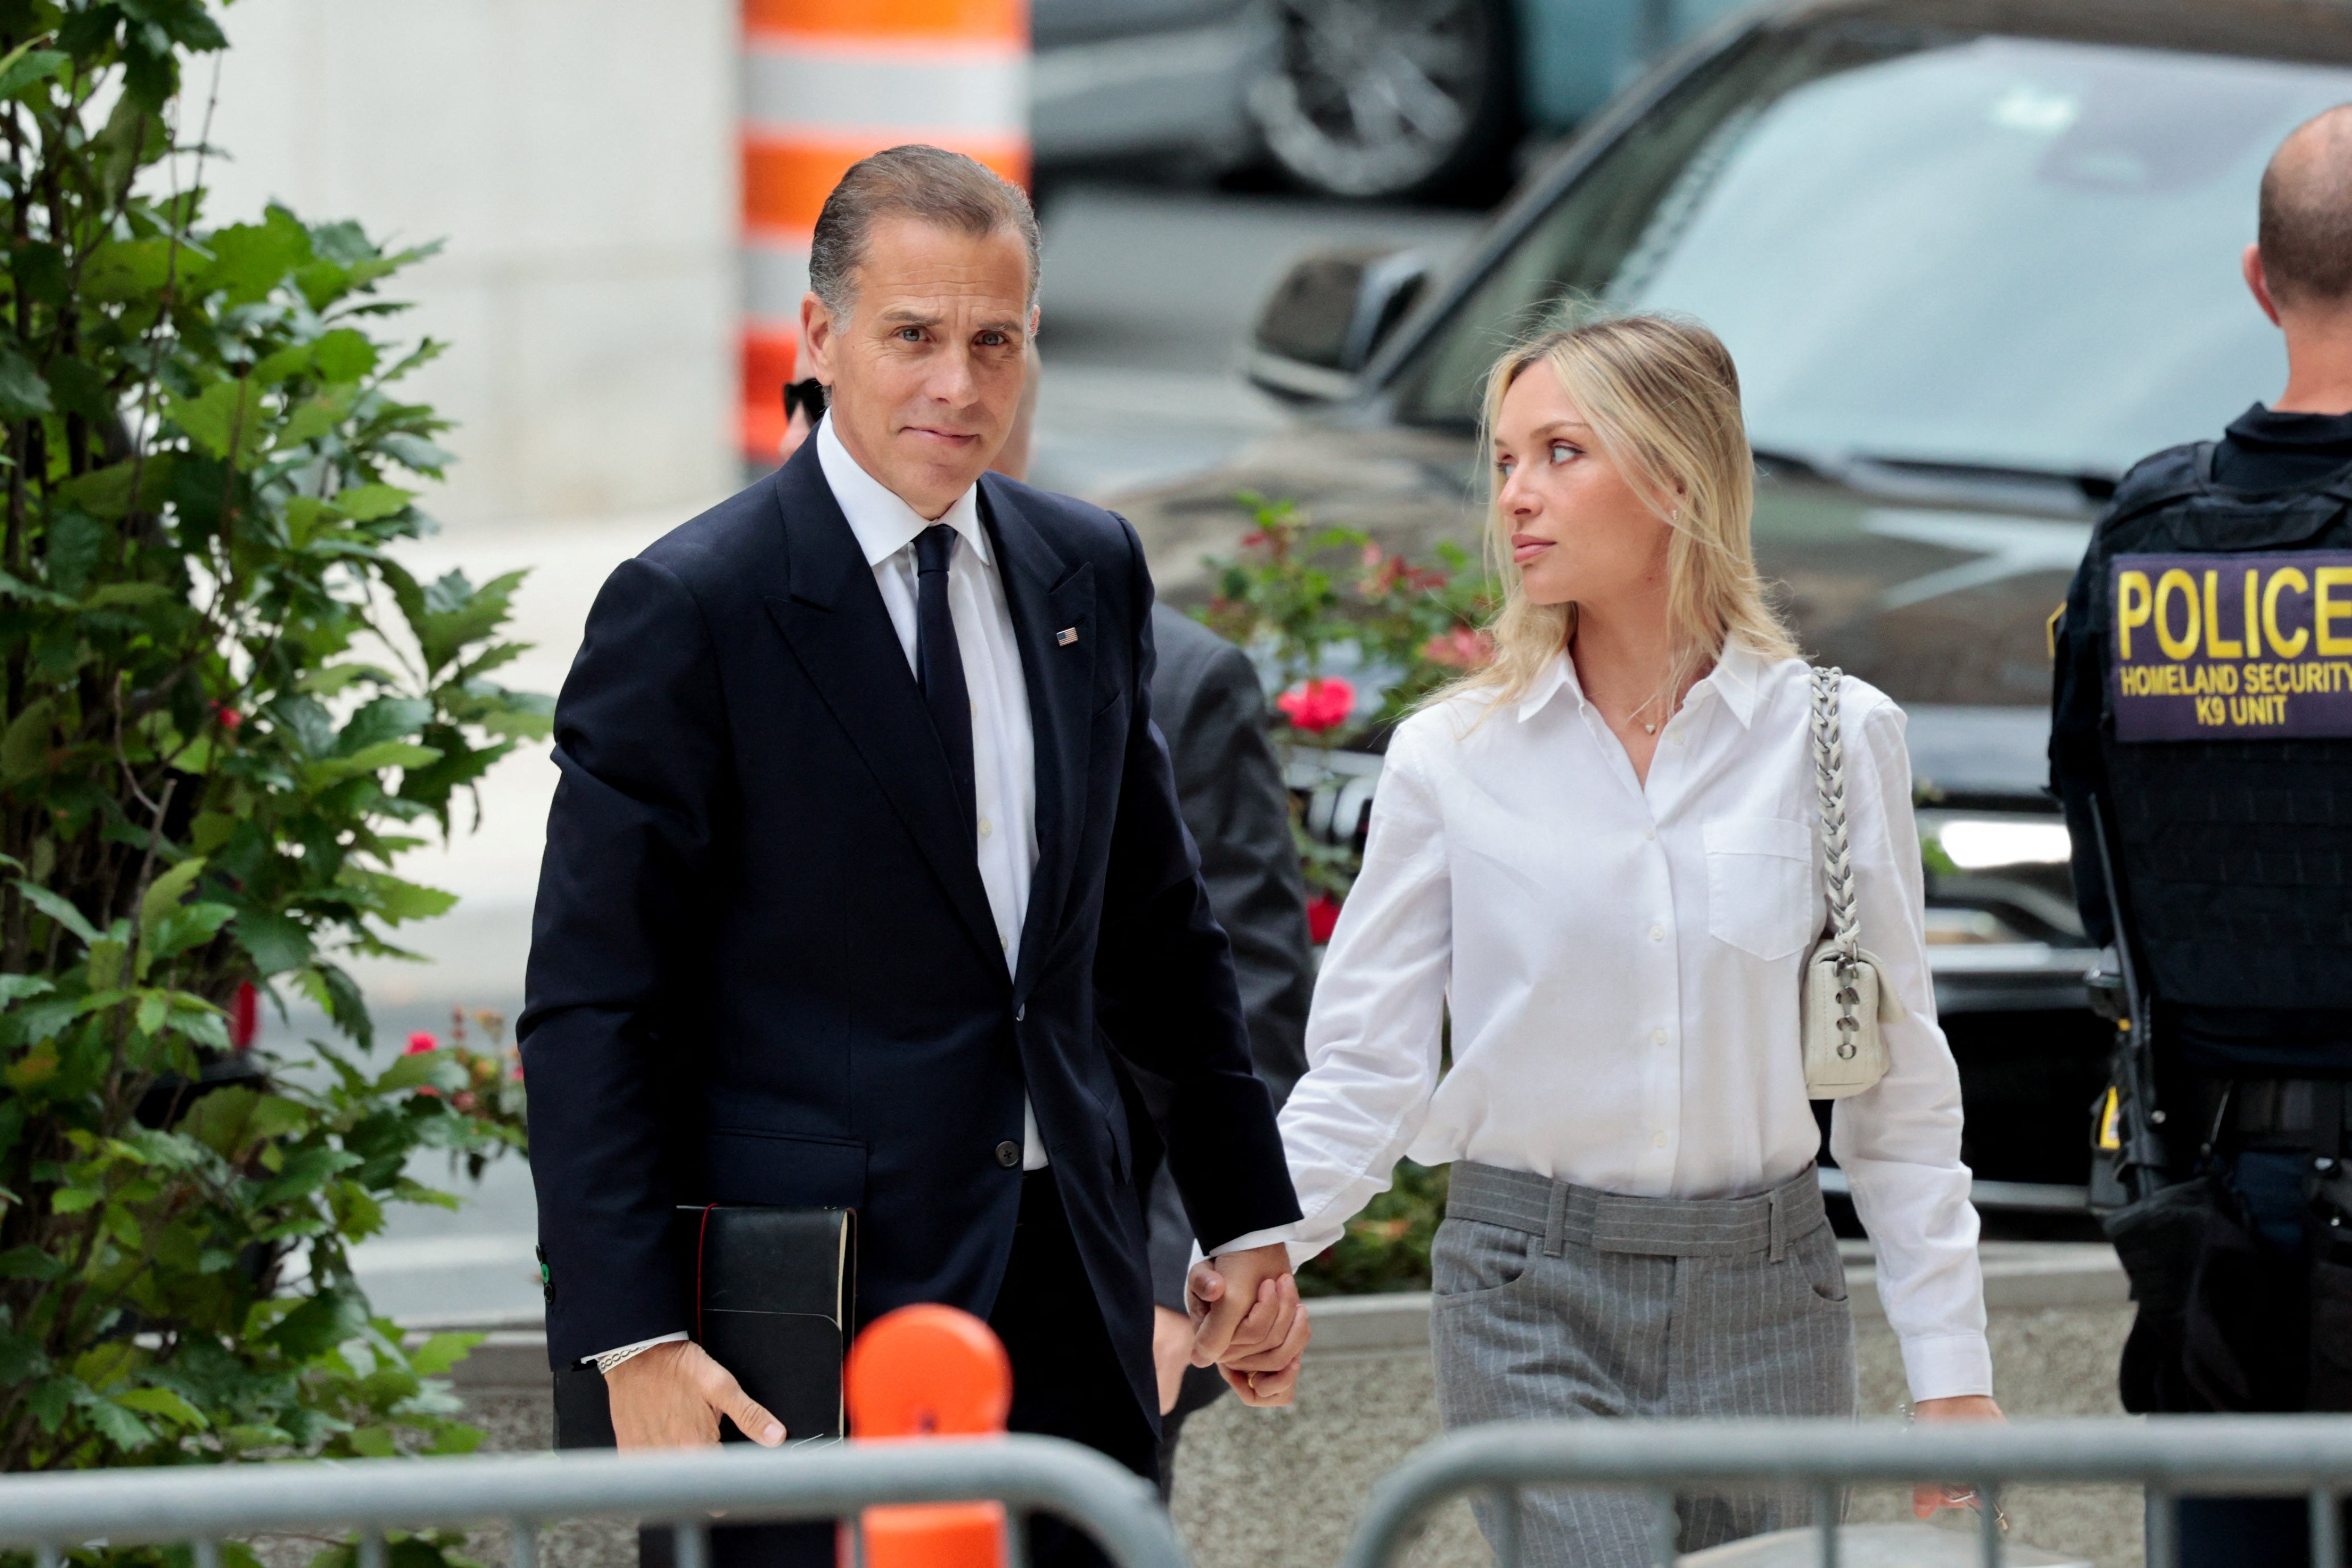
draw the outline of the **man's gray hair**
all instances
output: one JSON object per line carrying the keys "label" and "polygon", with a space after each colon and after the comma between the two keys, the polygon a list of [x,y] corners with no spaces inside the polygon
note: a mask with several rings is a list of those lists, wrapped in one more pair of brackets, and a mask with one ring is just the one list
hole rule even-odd
{"label": "man's gray hair", "polygon": [[836,320],[847,319],[856,299],[855,274],[863,264],[871,226],[879,218],[906,216],[978,238],[1009,230],[1022,240],[1027,256],[1027,306],[1035,307],[1039,280],[1039,230],[1027,193],[971,158],[929,145],[908,144],[877,152],[853,165],[827,197],[814,227],[809,263],[809,287]]}

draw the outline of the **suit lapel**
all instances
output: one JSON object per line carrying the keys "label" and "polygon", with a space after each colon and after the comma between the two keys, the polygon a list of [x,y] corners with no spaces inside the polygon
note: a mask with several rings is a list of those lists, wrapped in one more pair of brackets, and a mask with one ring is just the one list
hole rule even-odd
{"label": "suit lapel", "polygon": [[823,475],[812,441],[775,477],[788,559],[788,596],[766,598],[767,609],[803,667],[921,850],[977,945],[1001,962],[1003,956],[968,832],[962,830],[946,758],[870,569]]}
{"label": "suit lapel", "polygon": [[1023,512],[1011,488],[990,473],[981,484],[982,516],[994,543],[1030,705],[1034,737],[1038,862],[1033,876],[1015,977],[1015,992],[1024,990],[1057,931],[1084,825],[1096,638],[1092,566],[1066,562]]}

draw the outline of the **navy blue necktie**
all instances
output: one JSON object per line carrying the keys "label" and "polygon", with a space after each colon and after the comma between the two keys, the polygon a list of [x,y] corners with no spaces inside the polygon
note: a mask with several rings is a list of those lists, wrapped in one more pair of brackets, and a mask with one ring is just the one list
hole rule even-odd
{"label": "navy blue necktie", "polygon": [[958,537],[952,526],[936,523],[917,536],[915,544],[918,570],[918,679],[939,738],[945,752],[961,810],[961,821],[967,838],[975,834],[975,793],[971,706],[949,598],[950,564]]}

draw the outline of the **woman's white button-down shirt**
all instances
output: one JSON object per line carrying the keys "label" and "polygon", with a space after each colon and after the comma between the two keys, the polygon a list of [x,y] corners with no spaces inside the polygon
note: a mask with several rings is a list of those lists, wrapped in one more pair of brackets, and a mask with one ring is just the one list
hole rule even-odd
{"label": "woman's white button-down shirt", "polygon": [[[1796,1175],[1816,1157],[1820,1136],[1804,1092],[1799,1030],[1800,966],[1825,924],[1804,662],[1763,660],[1733,647],[1663,728],[1645,784],[1563,657],[1522,701],[1475,722],[1492,699],[1462,696],[1410,718],[1394,736],[1378,789],[1364,863],[1324,960],[1307,1036],[1309,1067],[1280,1116],[1304,1219],[1287,1234],[1298,1261],[1329,1246],[1403,1156],[1432,1166],[1465,1158],[1622,1194],[1700,1197],[1747,1196]],[[1864,944],[1880,957],[1908,1016],[1885,1030],[1892,1069],[1877,1088],[1836,1103],[1830,1142],[1877,1253],[1879,1292],[1901,1343],[1915,1399],[1991,1391],[1958,1073],[1936,1017],[1922,925],[1922,877],[1902,712],[1879,691],[1849,677],[1842,695],[1851,841]],[[1441,1018],[1451,1008],[1452,1068],[1440,1074]]]}

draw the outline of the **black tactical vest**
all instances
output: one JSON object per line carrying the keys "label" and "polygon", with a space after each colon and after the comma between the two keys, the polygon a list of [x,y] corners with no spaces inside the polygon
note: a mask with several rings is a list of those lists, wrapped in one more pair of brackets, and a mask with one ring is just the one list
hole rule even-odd
{"label": "black tactical vest", "polygon": [[2218,487],[2211,479],[2211,444],[2159,453],[2126,476],[2088,550],[2090,600],[2105,645],[2101,733],[2110,830],[2120,844],[2122,894],[2156,998],[2176,1007],[2352,1015],[2352,466],[2307,486],[2255,495]]}

